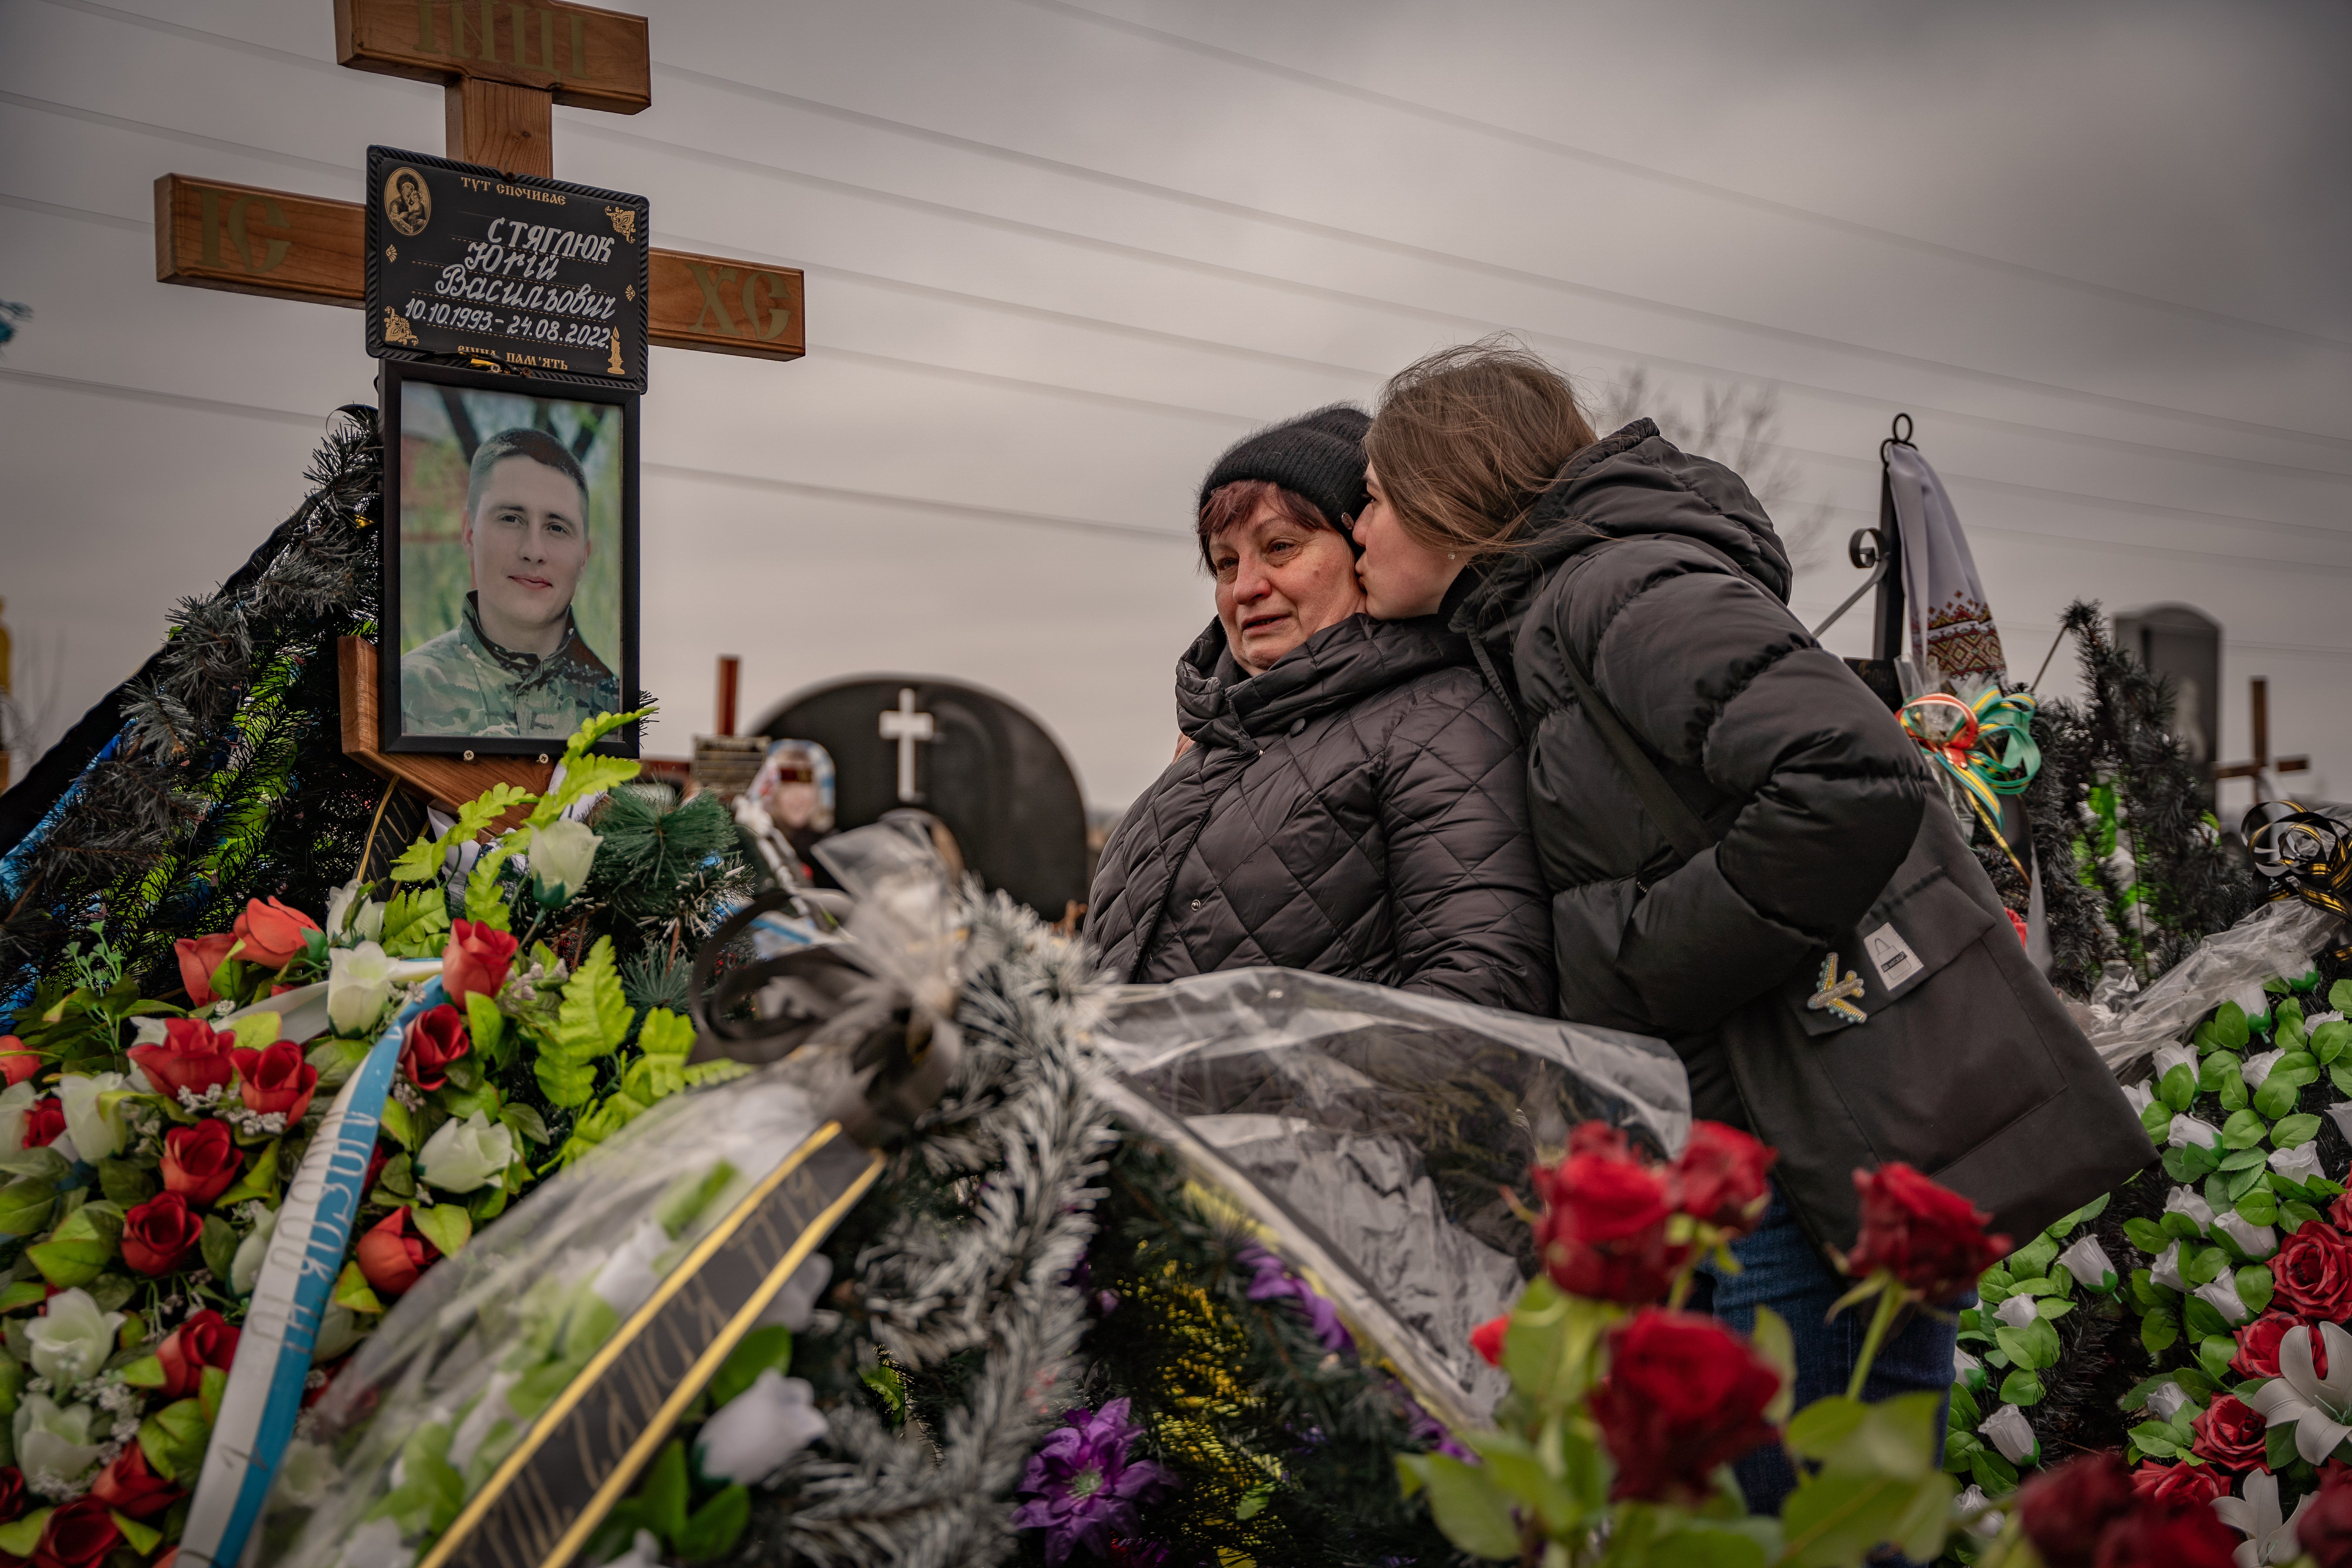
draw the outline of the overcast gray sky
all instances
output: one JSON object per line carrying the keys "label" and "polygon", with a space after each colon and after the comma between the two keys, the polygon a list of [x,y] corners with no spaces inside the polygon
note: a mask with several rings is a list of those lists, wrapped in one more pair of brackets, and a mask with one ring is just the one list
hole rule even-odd
{"label": "overcast gray sky", "polygon": [[[1835,539],[1874,520],[1878,441],[1900,408],[1955,494],[2019,674],[2031,676],[2069,598],[2198,604],[2226,625],[2224,747],[2243,754],[2248,676],[2268,676],[2277,743],[2315,753],[2334,795],[2352,792],[2352,21],[2340,5],[1668,4],[895,0],[825,5],[685,0],[650,5],[655,105],[635,118],[558,109],[556,174],[650,195],[656,242],[805,268],[809,356],[793,365],[656,350],[644,436],[645,680],[666,702],[652,749],[679,754],[711,721],[714,656],[742,655],[747,718],[803,686],[856,671],[941,675],[992,687],[1039,714],[1070,752],[1090,801],[1121,805],[1155,775],[1172,744],[1171,661],[1212,608],[1187,538],[1195,481],[1221,448],[1258,424],[1338,398],[1371,399],[1386,374],[1439,344],[1512,328],[1604,400],[1632,368],[1687,406],[1710,384],[1777,387],[1796,516],[1822,512]],[[367,143],[442,150],[439,89],[336,68],[330,0],[0,0],[0,295],[37,311],[0,359],[0,580],[26,696],[47,702],[52,734],[152,651],[174,599],[215,585],[290,507],[325,413],[373,392],[358,313],[155,284],[151,184],[168,171],[355,199]],[[1837,549],[1798,583],[1799,609],[1816,618],[1859,580]],[[1831,643],[1866,652],[1859,615]]]}

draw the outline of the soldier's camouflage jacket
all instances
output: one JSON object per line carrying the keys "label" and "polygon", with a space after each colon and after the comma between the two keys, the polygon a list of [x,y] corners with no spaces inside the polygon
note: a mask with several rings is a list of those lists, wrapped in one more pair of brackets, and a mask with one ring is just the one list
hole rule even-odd
{"label": "soldier's camouflage jacket", "polygon": [[622,710],[618,679],[583,640],[575,623],[568,626],[565,640],[555,652],[543,658],[513,652],[490,641],[483,633],[475,594],[467,594],[462,624],[401,657],[402,729],[407,734],[496,738],[565,738],[594,714]]}

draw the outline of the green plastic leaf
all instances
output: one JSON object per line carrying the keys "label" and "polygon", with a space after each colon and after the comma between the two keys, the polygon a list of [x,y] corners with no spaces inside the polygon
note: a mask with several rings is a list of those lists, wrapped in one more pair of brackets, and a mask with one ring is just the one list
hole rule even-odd
{"label": "green plastic leaf", "polygon": [[1518,1535],[1507,1497],[1483,1470],[1443,1454],[1400,1457],[1414,1460],[1439,1530],[1458,1548],[1475,1556],[1495,1559],[1516,1559],[1518,1554]]}
{"label": "green plastic leaf", "polygon": [[754,1329],[731,1351],[711,1380],[708,1390],[713,1409],[722,1406],[750,1387],[762,1371],[772,1369],[780,1373],[789,1369],[793,1340],[790,1330],[778,1324]]}
{"label": "green plastic leaf", "polygon": [[[1932,1508],[1938,1528],[1951,1492],[1951,1479],[1938,1472],[1929,1479],[1909,1479],[1877,1474],[1825,1471],[1789,1496],[1781,1514],[1785,1545],[1781,1562],[1798,1568],[1850,1568],[1880,1544],[1897,1542],[1918,1530],[1917,1516]],[[1937,1548],[1930,1546],[1923,1555],[1932,1559]]]}
{"label": "green plastic leaf", "polygon": [[683,1441],[673,1439],[660,1450],[635,1499],[648,1529],[666,1542],[673,1542],[686,1528],[688,1516],[689,1489],[686,1450]]}
{"label": "green plastic leaf", "polygon": [[2044,1396],[2044,1388],[2037,1371],[2020,1369],[2010,1373],[2003,1381],[2000,1390],[2000,1397],[2008,1403],[2022,1406],[2030,1406],[2039,1403]]}
{"label": "green plastic leaf", "polygon": [[[1792,1333],[1784,1319],[1771,1310],[1759,1305],[1750,1332],[1750,1342],[1758,1355],[1779,1373],[1781,1382],[1780,1390],[1764,1412],[1764,1419],[1777,1426],[1787,1422],[1793,1405],[1796,1379],[1795,1356]],[[1960,1397],[1967,1397],[1965,1389],[1958,1391]]]}
{"label": "green plastic leaf", "polygon": [[2352,980],[2338,980],[2332,984],[2328,993],[2328,1007],[2332,1010],[2352,1014]]}
{"label": "green plastic leaf", "polygon": [[140,1425],[137,1438],[152,1468],[161,1474],[170,1475],[183,1486],[191,1483],[201,1468],[209,1431],[199,1399],[187,1397],[152,1414]]}
{"label": "green plastic leaf", "polygon": [[428,887],[398,893],[387,901],[382,942],[389,957],[415,959],[437,956],[445,952],[451,927],[446,898],[437,888]]}
{"label": "green plastic leaf", "polygon": [[2140,1119],[2144,1129],[2154,1143],[2162,1144],[2168,1136],[2175,1112],[2161,1101],[2153,1100],[2140,1111]]}
{"label": "green plastic leaf", "polygon": [[2236,1151],[2251,1150],[2259,1146],[2267,1137],[2268,1128],[2264,1119],[2251,1109],[2236,1110],[2224,1122],[2221,1131],[2221,1140],[2225,1147]]}
{"label": "green plastic leaf", "polygon": [[2265,1430],[2265,1464],[2273,1471],[2284,1470],[2297,1460],[2296,1421],[2273,1422]]}
{"label": "green plastic leaf", "polygon": [[2125,1221],[2124,1228],[2126,1236],[2136,1247],[2151,1255],[2161,1255],[2168,1244],[2165,1232],[2159,1225],[2146,1218],[2135,1217]]}
{"label": "green plastic leaf", "polygon": [[2249,1041],[2251,1035],[2246,1013],[2238,1003],[2232,1001],[2222,1004],[2211,1022],[2214,1038],[2223,1049],[2241,1050]]}
{"label": "green plastic leaf", "polygon": [[381,1315],[386,1309],[368,1282],[357,1260],[345,1263],[337,1279],[331,1297],[333,1302],[355,1312]]}
{"label": "green plastic leaf", "polygon": [[[100,1190],[106,1198],[129,1207],[154,1195],[161,1188],[153,1172],[132,1162],[118,1158],[105,1158],[97,1163]],[[10,1234],[26,1234],[29,1231],[10,1229]]]}
{"label": "green plastic leaf", "polygon": [[2199,1090],[2199,1074],[2185,1063],[2176,1065],[2166,1072],[2158,1088],[2158,1099],[2177,1112],[2186,1111],[2194,1100]]}
{"label": "green plastic leaf", "polygon": [[726,1487],[693,1513],[673,1541],[674,1550],[682,1561],[696,1562],[721,1556],[732,1549],[748,1523],[750,1507],[748,1489],[739,1483]]}
{"label": "green plastic leaf", "polygon": [[237,1182],[215,1201],[215,1208],[227,1209],[246,1202],[258,1200],[274,1206],[277,1201],[280,1143],[273,1139],[256,1153],[248,1153],[247,1167]]}
{"label": "green plastic leaf", "polygon": [[40,1233],[55,1206],[56,1190],[50,1182],[30,1176],[17,1178],[0,1189],[0,1236],[35,1236]]}
{"label": "green plastic leaf", "polygon": [[2180,1331],[2178,1318],[2169,1310],[2158,1309],[2150,1310],[2142,1317],[2140,1338],[2144,1347],[2152,1354],[2158,1354],[2179,1341]]}
{"label": "green plastic leaf", "polygon": [[600,937],[578,969],[563,984],[554,1030],[544,1041],[534,1070],[543,1091],[552,1104],[566,1108],[585,1104],[593,1094],[595,1062],[612,1052],[626,1036],[634,1019],[615,971],[610,938]]}
{"label": "green plastic leaf", "polygon": [[436,876],[450,847],[470,841],[515,805],[536,801],[537,797],[526,790],[508,783],[499,783],[473,801],[463,804],[450,830],[436,839],[418,838],[395,860],[391,874],[394,881],[422,882]]}
{"label": "green plastic leaf", "polygon": [[2279,1204],[2275,1194],[2265,1186],[2249,1192],[2237,1203],[2236,1211],[2241,1218],[2252,1225],[2266,1226],[2275,1223],[2279,1215]]}
{"label": "green plastic leaf", "polygon": [[429,1205],[419,1205],[411,1209],[411,1217],[417,1229],[446,1257],[456,1255],[468,1241],[472,1233],[472,1222],[467,1211],[458,1204],[445,1203]]}
{"label": "green plastic leaf", "polygon": [[404,1150],[413,1154],[417,1149],[421,1141],[415,1114],[396,1099],[387,1099],[382,1107],[381,1130]]}
{"label": "green plastic leaf", "polygon": [[109,1510],[109,1517],[134,1552],[144,1557],[154,1552],[163,1541],[163,1531],[144,1524],[118,1510]]}
{"label": "green plastic leaf", "polygon": [[2273,1142],[2280,1149],[2294,1148],[2310,1142],[2317,1136],[2321,1119],[2313,1113],[2297,1113],[2282,1117],[2272,1129]]}
{"label": "green plastic leaf", "polygon": [[2271,1269],[2266,1265],[2252,1264],[2236,1269],[2233,1285],[2237,1296],[2252,1314],[2259,1315],[2268,1308],[2274,1293],[2275,1282]]}
{"label": "green plastic leaf", "polygon": [[2343,1020],[2331,1020],[2317,1026],[2308,1037],[2307,1047],[2322,1067],[2334,1064],[2344,1053],[2347,1045],[2352,1045],[2352,1024]]}
{"label": "green plastic leaf", "polygon": [[2182,1315],[2183,1326],[2192,1338],[2202,1338],[2227,1333],[2230,1326],[2216,1309],[2200,1296],[2190,1296],[2184,1300]]}
{"label": "green plastic leaf", "polygon": [[2226,1078],[2240,1075],[2243,1059],[2233,1053],[2217,1051],[2205,1057],[2198,1068],[2199,1088],[2205,1093],[2218,1092]]}
{"label": "green plastic leaf", "polygon": [[465,1005],[468,1034],[474,1051],[494,1065],[504,1062],[505,1020],[492,997],[488,993],[474,991],[467,994]]}
{"label": "green plastic leaf", "polygon": [[0,1526],[0,1551],[18,1558],[28,1558],[33,1555],[46,1531],[47,1523],[54,1510],[44,1507],[5,1526]]}
{"label": "green plastic leaf", "polygon": [[2315,1205],[2297,1200],[2286,1200],[2280,1205],[2280,1223],[2289,1235],[2295,1234],[2304,1225],[2317,1222],[2321,1216]]}
{"label": "green plastic leaf", "polygon": [[2255,1092],[2252,1100],[2252,1109],[2265,1119],[2274,1119],[2284,1116],[2292,1110],[2299,1097],[2299,1088],[2291,1079],[2284,1078],[2273,1072]]}
{"label": "green plastic leaf", "polygon": [[229,1278],[234,1258],[241,1239],[236,1230],[220,1213],[205,1215],[200,1240],[200,1250],[207,1267],[218,1280],[226,1281]]}

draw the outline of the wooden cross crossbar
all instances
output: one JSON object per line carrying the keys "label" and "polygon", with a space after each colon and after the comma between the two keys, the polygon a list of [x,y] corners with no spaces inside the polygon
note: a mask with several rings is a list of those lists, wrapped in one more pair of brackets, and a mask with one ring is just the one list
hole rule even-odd
{"label": "wooden cross crossbar", "polygon": [[[358,69],[444,83],[446,156],[512,173],[552,176],[552,104],[634,114],[650,105],[650,67],[646,18],[555,0],[334,0],[339,63]],[[364,214],[362,205],[171,174],[154,184],[158,281],[358,309],[363,304]],[[804,353],[804,281],[801,269],[655,247],[649,251],[648,340],[655,345],[783,360]]]}

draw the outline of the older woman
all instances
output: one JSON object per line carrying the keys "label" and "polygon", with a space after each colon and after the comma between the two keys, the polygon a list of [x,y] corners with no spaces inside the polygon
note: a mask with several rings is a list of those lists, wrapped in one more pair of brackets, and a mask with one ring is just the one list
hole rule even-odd
{"label": "older woman", "polygon": [[1087,932],[1118,980],[1149,982],[1264,963],[1309,970],[1538,1015],[1553,1005],[1548,902],[1527,820],[1525,763],[1508,715],[1469,665],[1468,644],[1432,617],[1376,622],[1365,615],[1347,521],[1365,506],[1364,413],[1336,405],[1260,433],[1224,454],[1202,487],[1198,527],[1202,560],[1215,578],[1216,617],[1177,664],[1175,690],[1183,741],[1174,762],[1129,809],[1105,847],[1090,899]]}

